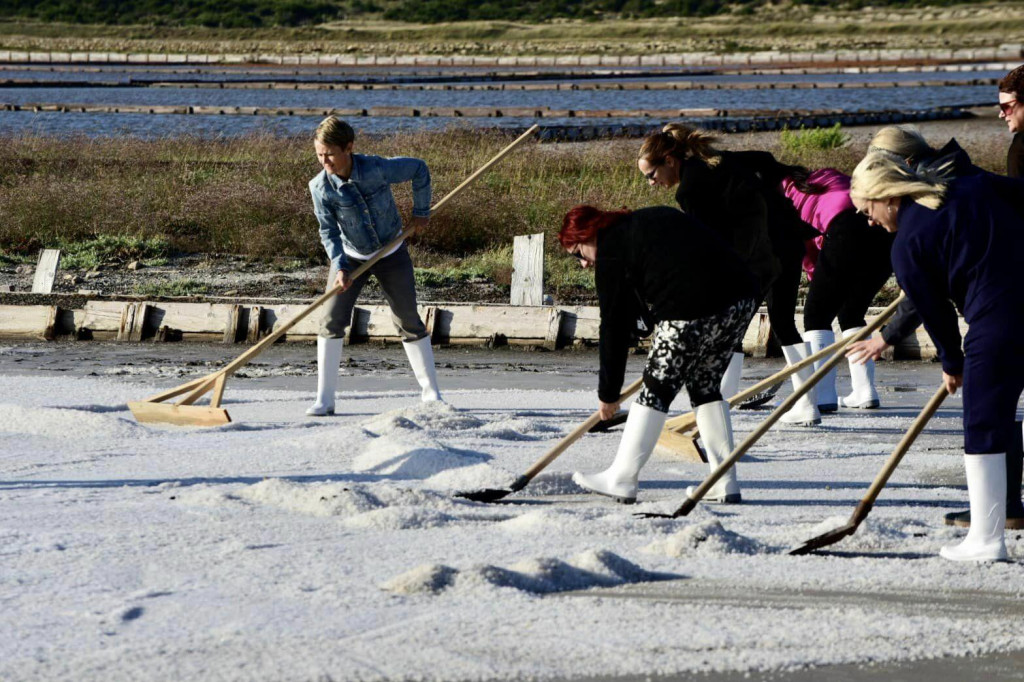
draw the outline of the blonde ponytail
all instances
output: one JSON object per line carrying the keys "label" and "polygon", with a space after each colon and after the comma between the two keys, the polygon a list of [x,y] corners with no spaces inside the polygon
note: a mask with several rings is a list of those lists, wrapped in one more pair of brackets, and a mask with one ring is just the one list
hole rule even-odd
{"label": "blonde ponytail", "polygon": [[720,153],[712,147],[712,143],[717,141],[717,137],[704,130],[692,128],[681,123],[669,123],[663,127],[661,132],[650,134],[644,141],[638,154],[638,160],[644,160],[654,165],[660,165],[666,157],[672,156],[682,160],[693,157],[698,158],[710,167],[717,165],[721,159]]}

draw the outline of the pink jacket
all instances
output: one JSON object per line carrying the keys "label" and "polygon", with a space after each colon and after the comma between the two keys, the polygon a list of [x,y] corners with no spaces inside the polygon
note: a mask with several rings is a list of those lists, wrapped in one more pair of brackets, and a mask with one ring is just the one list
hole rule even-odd
{"label": "pink jacket", "polygon": [[783,180],[781,187],[784,194],[791,201],[803,220],[820,232],[821,236],[805,242],[807,252],[803,262],[803,268],[809,279],[813,278],[814,268],[830,223],[839,214],[854,207],[849,196],[850,178],[838,170],[828,168],[811,171],[807,182],[814,185],[823,186],[827,189],[822,194],[808,194],[800,191],[789,178]]}

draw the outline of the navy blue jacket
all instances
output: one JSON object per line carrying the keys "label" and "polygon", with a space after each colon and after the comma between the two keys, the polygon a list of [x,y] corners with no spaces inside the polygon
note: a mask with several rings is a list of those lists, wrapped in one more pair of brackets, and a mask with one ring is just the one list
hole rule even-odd
{"label": "navy blue jacket", "polygon": [[907,198],[903,198],[898,215],[898,232],[892,248],[892,260],[898,283],[914,303],[937,349],[944,371],[949,374],[962,374],[964,360],[955,304],[972,330],[987,328],[1010,334],[1019,332],[1024,323],[1024,294],[1020,285],[1020,265],[1024,260],[1024,229],[1019,211],[1005,201],[995,180],[985,173],[960,178],[949,184],[943,205],[937,210],[929,209]]}

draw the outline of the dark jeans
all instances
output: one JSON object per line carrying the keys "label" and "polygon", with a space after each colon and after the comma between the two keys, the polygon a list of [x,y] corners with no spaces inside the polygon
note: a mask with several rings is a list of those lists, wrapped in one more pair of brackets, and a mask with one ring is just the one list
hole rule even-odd
{"label": "dark jeans", "polygon": [[[404,242],[395,253],[381,259],[355,281],[349,289],[335,296],[325,304],[319,336],[327,338],[343,338],[351,321],[353,309],[357,299],[371,274],[376,278],[390,307],[394,324],[404,341],[414,341],[428,336],[426,328],[418,313],[413,265]],[[332,266],[328,280],[327,289],[333,288],[337,270]],[[349,262],[355,267],[361,266],[364,261],[349,258]]]}
{"label": "dark jeans", "polygon": [[814,272],[804,309],[804,330],[831,330],[833,320],[838,316],[840,328],[844,330],[866,326],[865,313],[878,292],[892,274],[890,252],[894,236],[879,226],[869,225],[866,218],[851,209],[837,215],[830,223]]}

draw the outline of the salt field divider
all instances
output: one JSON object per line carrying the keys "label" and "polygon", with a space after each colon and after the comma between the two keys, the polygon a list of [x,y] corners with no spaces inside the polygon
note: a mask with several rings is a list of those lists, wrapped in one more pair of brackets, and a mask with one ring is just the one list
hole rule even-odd
{"label": "salt field divider", "polygon": [[[278,321],[287,321],[308,304],[309,300],[245,299],[221,297],[144,299],[120,297],[89,298],[75,294],[4,294],[7,301],[17,298],[19,305],[0,305],[0,340],[51,340],[63,338],[133,342],[197,342],[254,343],[273,332]],[[421,304],[418,308],[434,344],[542,347],[551,350],[572,346],[595,346],[599,337],[599,308],[595,306],[550,305],[534,306],[435,302]],[[386,304],[356,305],[347,338],[348,343],[401,341],[394,331],[390,310]],[[743,340],[744,351],[758,358],[771,353],[768,314],[763,307],[752,319]],[[921,328],[888,353],[898,358],[934,359],[935,348],[926,332]],[[310,315],[288,332],[282,340],[311,342],[318,336],[319,318]],[[870,308],[867,316],[869,321],[883,309]],[[802,308],[795,319],[802,330]],[[961,332],[966,332],[966,324],[960,319]]]}

